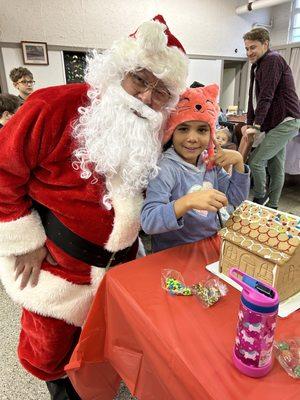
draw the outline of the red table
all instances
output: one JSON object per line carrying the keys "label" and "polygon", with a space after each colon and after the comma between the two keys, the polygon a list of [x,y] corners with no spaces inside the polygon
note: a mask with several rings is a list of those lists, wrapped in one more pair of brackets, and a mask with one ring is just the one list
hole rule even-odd
{"label": "red table", "polygon": [[[140,400],[242,400],[300,400],[300,382],[289,377],[276,361],[273,369],[266,377],[258,379],[249,378],[239,373],[233,366],[231,358],[235,334],[240,293],[230,286],[228,295],[211,308],[205,310],[195,297],[172,296],[161,289],[161,271],[165,268],[172,268],[181,272],[187,284],[194,283],[209,276],[204,266],[219,259],[219,239],[214,238],[160,252],[111,269],[105,276],[97,293],[79,342],[67,367],[67,371],[75,387],[83,400],[112,400],[117,389],[121,377],[135,396]],[[277,337],[284,335],[290,337],[300,335],[300,315],[299,311],[284,319],[278,318]]]}

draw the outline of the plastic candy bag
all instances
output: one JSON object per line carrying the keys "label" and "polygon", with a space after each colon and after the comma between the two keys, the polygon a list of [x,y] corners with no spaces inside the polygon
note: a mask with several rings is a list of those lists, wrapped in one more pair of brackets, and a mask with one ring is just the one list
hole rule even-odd
{"label": "plastic candy bag", "polygon": [[189,296],[193,295],[197,297],[197,298],[205,308],[209,307],[214,304],[222,297],[226,295],[228,290],[226,285],[217,279],[215,278],[210,278],[203,282],[199,282],[191,286],[186,285],[182,276],[178,271],[170,269],[164,269],[162,272],[161,282],[162,288],[168,292],[173,295],[178,295]]}
{"label": "plastic candy bag", "polygon": [[293,338],[289,338],[280,340],[275,342],[274,347],[275,355],[277,359],[281,365],[290,376],[297,379],[300,379],[300,337]]}
{"label": "plastic candy bag", "polygon": [[192,292],[190,288],[185,285],[184,281],[182,276],[178,271],[170,269],[164,269],[162,272],[161,282],[162,284],[162,288],[170,293],[170,294],[177,295],[191,296]]}
{"label": "plastic candy bag", "polygon": [[201,282],[192,286],[192,292],[202,304],[206,308],[211,306],[216,303],[219,299],[227,294],[228,290],[226,285],[217,278],[210,278],[201,284]]}

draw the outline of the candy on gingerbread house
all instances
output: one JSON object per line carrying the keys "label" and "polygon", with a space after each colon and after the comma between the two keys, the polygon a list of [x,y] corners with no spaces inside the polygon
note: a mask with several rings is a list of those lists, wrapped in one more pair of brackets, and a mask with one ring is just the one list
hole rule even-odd
{"label": "candy on gingerbread house", "polygon": [[228,275],[229,269],[233,266],[258,279],[268,283],[277,289],[281,302],[300,291],[300,217],[265,207],[249,201],[244,201],[234,212],[226,223],[224,228],[219,232],[222,239],[222,248],[219,266],[220,272]]}

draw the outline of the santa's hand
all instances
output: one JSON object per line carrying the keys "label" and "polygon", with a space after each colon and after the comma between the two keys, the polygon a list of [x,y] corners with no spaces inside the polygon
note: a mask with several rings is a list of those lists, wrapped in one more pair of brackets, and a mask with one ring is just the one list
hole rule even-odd
{"label": "santa's hand", "polygon": [[36,286],[38,282],[42,262],[46,258],[48,262],[54,265],[56,263],[45,247],[41,247],[29,253],[22,255],[16,257],[15,270],[15,279],[16,281],[21,274],[22,276],[20,287],[21,290],[25,288],[30,281],[32,287]]}

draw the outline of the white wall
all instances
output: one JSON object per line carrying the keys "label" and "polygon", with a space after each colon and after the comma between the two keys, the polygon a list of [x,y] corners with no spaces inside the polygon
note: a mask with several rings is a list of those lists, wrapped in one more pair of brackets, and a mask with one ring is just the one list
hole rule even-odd
{"label": "white wall", "polygon": [[222,108],[224,112],[230,105],[234,105],[234,99],[235,83],[236,69],[234,68],[225,68],[223,74],[222,94],[220,98],[220,102],[221,108]]}
{"label": "white wall", "polygon": [[63,67],[62,55],[60,51],[48,51],[49,61],[49,65],[24,65],[23,62],[22,53],[21,49],[13,48],[2,48],[2,52],[4,64],[5,74],[8,87],[8,92],[14,94],[18,94],[11,81],[8,77],[11,70],[16,67],[23,66],[29,69],[33,74],[34,78],[36,82],[35,89],[38,89],[44,87],[63,84],[67,81],[65,81],[64,65]]}
{"label": "white wall", "polygon": [[269,9],[256,11],[250,14],[239,16],[235,14],[235,8],[246,0],[136,0],[112,0],[108,1],[100,0],[8,0],[0,0],[1,4],[0,23],[0,41],[4,42],[37,41],[43,41],[53,45],[105,48],[109,48],[113,41],[132,32],[144,21],[159,13],[164,16],[171,30],[181,41],[189,54],[216,55],[235,57],[244,55],[242,34],[251,28],[253,22],[268,23],[270,18]]}
{"label": "white wall", "polygon": [[187,86],[188,86],[195,81],[197,81],[205,85],[213,83],[217,83],[220,86],[222,71],[222,60],[216,60],[194,59],[190,59],[189,72],[187,82]]}
{"label": "white wall", "polygon": [[[21,50],[16,48],[2,48],[3,59],[4,63],[5,75],[8,78],[10,70],[17,66],[23,66],[29,69],[33,74],[36,82],[35,89],[56,85],[60,85],[66,83],[62,56],[62,52],[58,51],[49,51],[49,65],[24,65],[23,62]],[[216,83],[220,86],[222,70],[222,60],[190,59],[189,72],[187,82],[188,87],[193,81],[196,80],[204,84]],[[9,78],[7,80],[8,92],[18,94]]]}

